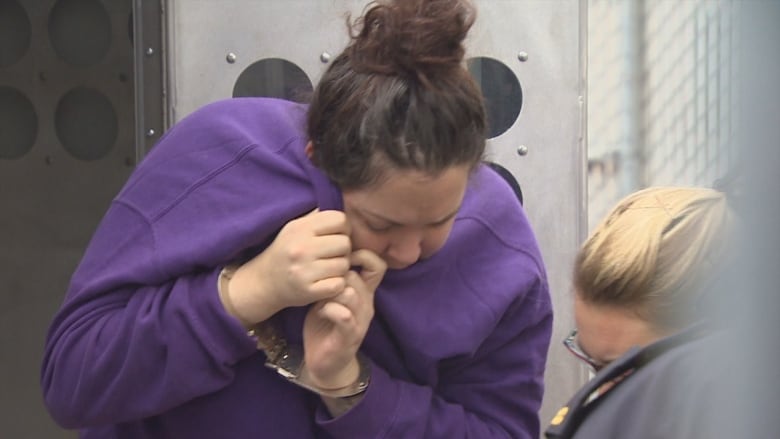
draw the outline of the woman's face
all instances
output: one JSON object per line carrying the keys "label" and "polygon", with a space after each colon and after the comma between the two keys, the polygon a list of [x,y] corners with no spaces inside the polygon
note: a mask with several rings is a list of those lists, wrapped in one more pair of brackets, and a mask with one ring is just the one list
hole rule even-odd
{"label": "woman's face", "polygon": [[592,304],[582,300],[578,292],[575,296],[575,316],[577,331],[577,342],[581,350],[600,366],[604,366],[620,357],[634,346],[645,346],[665,336],[631,310],[621,307]]}
{"label": "woman's face", "polygon": [[410,170],[389,171],[388,175],[377,185],[367,188],[343,192],[344,208],[351,225],[353,249],[370,249],[384,259],[390,269],[402,269],[431,256],[443,246],[452,228],[455,217],[461,205],[465,193],[470,171],[469,166],[456,166],[448,169],[435,176],[418,171]]}

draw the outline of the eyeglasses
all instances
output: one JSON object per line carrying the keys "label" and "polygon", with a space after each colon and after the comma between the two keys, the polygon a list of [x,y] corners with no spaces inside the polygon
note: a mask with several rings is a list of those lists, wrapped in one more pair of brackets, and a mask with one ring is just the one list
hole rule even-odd
{"label": "eyeglasses", "polygon": [[564,346],[576,357],[586,363],[593,371],[595,373],[607,366],[607,365],[592,358],[580,347],[577,341],[577,336],[578,332],[575,327],[563,341]]}

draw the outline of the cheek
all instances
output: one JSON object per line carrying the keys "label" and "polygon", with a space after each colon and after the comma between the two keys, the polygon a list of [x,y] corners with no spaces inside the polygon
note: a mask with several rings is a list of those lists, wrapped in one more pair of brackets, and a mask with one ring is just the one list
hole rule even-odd
{"label": "cheek", "polygon": [[581,332],[583,327],[581,306],[579,300],[575,299],[574,304],[574,323],[579,332]]}
{"label": "cheek", "polygon": [[353,228],[351,237],[353,250],[366,249],[380,255],[384,252],[387,245],[387,239],[384,237],[361,228]]}

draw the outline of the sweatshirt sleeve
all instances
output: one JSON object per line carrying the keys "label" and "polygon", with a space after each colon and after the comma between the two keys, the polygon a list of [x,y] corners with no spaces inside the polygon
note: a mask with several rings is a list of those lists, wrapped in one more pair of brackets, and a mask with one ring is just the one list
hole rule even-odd
{"label": "sweatshirt sleeve", "polygon": [[198,396],[213,392],[229,384],[234,376],[231,365],[255,353],[255,345],[238,323],[224,311],[217,293],[218,268],[191,272],[174,278],[160,272],[155,259],[155,243],[153,230],[143,216],[128,205],[115,201],[96,232],[74,277],[64,303],[50,327],[46,342],[41,378],[45,402],[53,418],[64,427],[75,428],[133,420],[157,414]]}
{"label": "sweatshirt sleeve", "polygon": [[546,280],[539,279],[534,291],[514,304],[501,320],[491,335],[473,356],[448,360],[440,364],[440,380],[434,387],[425,386],[397,379],[374,364],[371,382],[362,401],[340,417],[331,420],[324,408],[320,407],[317,417],[318,425],[335,438],[392,438],[396,437],[455,438],[538,438],[540,430],[538,414],[543,394],[543,375],[552,327],[552,313]]}

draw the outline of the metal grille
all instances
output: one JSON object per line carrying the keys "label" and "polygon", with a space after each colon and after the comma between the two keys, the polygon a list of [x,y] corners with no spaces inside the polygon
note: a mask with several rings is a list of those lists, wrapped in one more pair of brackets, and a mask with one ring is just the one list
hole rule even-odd
{"label": "metal grille", "polygon": [[593,228],[619,198],[639,188],[656,185],[688,185],[709,186],[735,163],[734,124],[736,60],[733,56],[736,34],[735,27],[738,4],[732,0],[644,1],[593,0],[589,5],[589,26],[588,143],[589,227]]}

